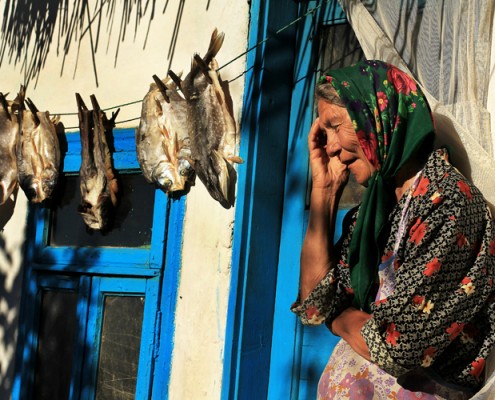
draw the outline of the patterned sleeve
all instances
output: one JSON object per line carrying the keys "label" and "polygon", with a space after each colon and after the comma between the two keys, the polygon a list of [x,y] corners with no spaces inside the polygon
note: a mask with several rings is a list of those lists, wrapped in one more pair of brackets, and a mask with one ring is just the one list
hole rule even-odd
{"label": "patterned sleeve", "polygon": [[361,332],[369,348],[372,361],[390,374],[397,376],[417,367],[426,367],[449,363],[454,375],[478,379],[484,364],[483,355],[466,363],[473,354],[484,355],[489,351],[486,338],[487,326],[486,318],[480,318],[493,293],[493,279],[495,275],[495,253],[494,228],[482,195],[459,174],[446,172],[440,185],[430,184],[428,178],[422,178],[409,207],[415,215],[410,217],[408,228],[401,243],[394,266],[396,273],[394,290],[392,294],[372,305],[372,318],[366,323]]}
{"label": "patterned sleeve", "polygon": [[302,303],[299,298],[295,302],[291,307],[291,311],[298,315],[302,323],[306,325],[319,325],[325,322],[328,323],[332,320],[346,308],[350,306],[352,301],[352,292],[350,284],[349,274],[341,272],[349,269],[343,260],[347,260],[347,251],[356,217],[358,208],[353,208],[345,216],[342,224],[345,228],[341,237],[335,246],[335,252],[341,256],[340,260],[337,264],[320,282]]}

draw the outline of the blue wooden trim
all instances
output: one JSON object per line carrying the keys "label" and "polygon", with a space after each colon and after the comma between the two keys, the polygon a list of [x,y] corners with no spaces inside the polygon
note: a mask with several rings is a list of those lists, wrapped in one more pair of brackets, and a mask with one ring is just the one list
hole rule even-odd
{"label": "blue wooden trim", "polygon": [[168,399],[168,395],[170,379],[172,356],[174,346],[175,318],[175,314],[180,273],[181,263],[183,228],[183,223],[185,211],[185,197],[178,200],[169,200],[169,218],[165,225],[168,228],[166,234],[166,242],[163,248],[165,255],[164,269],[161,277],[159,299],[159,307],[155,329],[154,375],[152,391],[152,398],[164,400]]}
{"label": "blue wooden trim", "polygon": [[34,270],[38,272],[57,272],[62,274],[67,273],[76,273],[88,275],[124,276],[125,277],[133,276],[138,277],[150,277],[157,276],[161,273],[159,269],[146,269],[139,267],[127,266],[124,264],[121,266],[111,265],[85,266],[83,264],[79,265],[74,265],[42,264],[32,263],[31,265]]}
{"label": "blue wooden trim", "polygon": [[[319,27],[329,22],[345,21],[345,15],[336,0],[323,5],[311,18],[307,18],[300,24],[296,50],[297,54],[289,135],[289,147],[287,155],[287,165],[283,215],[274,318],[273,340],[270,369],[270,384],[268,398],[273,399],[287,398],[294,399],[316,398],[316,387],[308,387],[308,374],[318,374],[322,371],[312,371],[308,363],[303,364],[308,356],[305,351],[306,341],[316,338],[316,330],[308,332],[289,310],[290,304],[296,300],[299,282],[299,256],[304,238],[305,229],[308,169],[307,134],[314,118],[314,90],[318,58],[319,44],[316,40]],[[319,337],[326,339],[325,351],[330,351],[332,346],[332,338],[326,338],[329,334],[324,327]],[[309,9],[316,7],[319,1],[311,1],[301,4],[300,14],[304,14]],[[339,213],[340,220],[343,213]]]}
{"label": "blue wooden trim", "polygon": [[[300,24],[296,48],[295,83],[292,94],[293,101],[290,116],[289,143],[287,155],[287,167],[285,177],[285,199],[283,213],[279,260],[274,317],[273,340],[270,369],[269,399],[297,399],[298,387],[300,373],[295,364],[295,358],[298,352],[296,345],[296,316],[289,312],[289,307],[296,299],[298,288],[299,264],[299,252],[302,246],[304,235],[303,223],[304,219],[307,185],[308,158],[307,143],[307,133],[313,119],[313,103],[315,75],[315,50],[318,50],[312,39],[315,35],[322,18],[321,9],[315,12],[315,18],[307,18]],[[300,15],[316,6],[316,0],[301,4]]]}
{"label": "blue wooden trim", "polygon": [[[231,287],[227,324],[224,370],[222,385],[222,399],[263,399],[267,396],[275,287],[277,274],[278,253],[283,202],[285,164],[287,145],[288,117],[290,112],[291,89],[293,74],[295,28],[291,27],[258,47],[248,54],[243,114],[241,125],[241,155],[246,162],[239,167],[239,181],[233,255]],[[254,0],[251,4],[251,18],[248,47],[252,47],[295,19],[298,5],[292,0]]]}
{"label": "blue wooden trim", "polygon": [[[290,354],[296,344],[290,338],[286,341],[290,346],[284,349],[276,333],[271,338],[275,287],[278,281],[277,310],[287,315],[290,304],[297,292],[298,270],[294,265],[294,246],[290,257],[283,252],[284,259],[279,262],[278,258],[282,208],[289,208],[284,215],[285,219],[295,215],[301,216],[299,227],[294,226],[291,232],[283,232],[282,241],[289,240],[287,246],[302,243],[305,183],[308,177],[285,180],[286,154],[291,178],[297,177],[298,168],[307,171],[305,137],[311,121],[311,107],[306,99],[312,97],[313,67],[307,66],[316,49],[312,40],[311,22],[316,18],[319,23],[345,18],[338,9],[327,4],[316,15],[310,16],[297,25],[302,26],[295,50],[295,32],[289,29],[248,54],[241,138],[241,155],[247,162],[239,167],[239,185],[234,236],[231,288],[227,321],[224,369],[222,384],[222,399],[263,398],[288,398],[285,393],[278,397],[277,382],[291,390],[288,380],[299,371],[286,365],[281,366],[277,354],[288,353],[292,363],[299,363],[299,359]],[[251,19],[248,48],[250,48],[271,35],[287,22],[293,20],[297,11],[293,3],[281,0],[254,0],[251,4]],[[279,332],[289,329],[295,341],[296,322],[292,315],[282,325],[274,328]],[[283,190],[287,202],[297,198],[296,204],[286,205],[281,198]],[[271,387],[267,390],[270,362],[274,363],[270,378]],[[287,138],[289,114],[291,138]],[[302,4],[300,13],[309,8],[307,4]],[[272,360],[268,360],[267,353],[273,349]],[[287,286],[283,285],[286,276],[291,276]],[[295,57],[294,50],[298,53],[298,60],[294,68]],[[323,3],[312,1],[311,6]],[[299,390],[295,386],[291,391],[295,393]],[[290,92],[295,81],[296,88]],[[291,109],[291,101],[296,107]]]}
{"label": "blue wooden trim", "polygon": [[136,399],[149,399],[151,392],[153,368],[153,360],[155,333],[155,324],[158,307],[158,301],[160,278],[155,276],[155,278],[146,280],[146,286],[144,310],[141,339],[141,343],[138,367],[138,372],[135,396]]}
{"label": "blue wooden trim", "polygon": [[[49,210],[35,205],[35,257],[41,269],[41,264],[56,265],[55,270],[79,271],[77,267],[81,267],[85,272],[94,273],[116,273],[145,275],[148,276],[157,275],[162,265],[163,256],[160,250],[163,246],[165,229],[156,229],[166,220],[167,205],[168,198],[161,190],[156,190],[154,208],[152,237],[150,246],[139,248],[101,248],[54,247],[46,246],[49,226]],[[116,129],[114,133],[114,139],[115,153],[113,154],[116,168],[121,169],[123,173],[128,172],[140,173],[135,151],[134,129]],[[67,150],[64,160],[64,173],[78,173],[80,165],[80,139],[79,132],[66,134]],[[158,270],[153,272],[141,271],[135,271],[139,267]],[[133,269],[128,269],[121,266],[133,264]]]}
{"label": "blue wooden trim", "polygon": [[[152,235],[151,240],[151,248],[148,257],[148,261],[150,268],[156,268],[160,269],[163,267],[164,257],[164,249],[166,242],[166,228],[169,222],[169,201],[167,196],[162,190],[155,190],[155,194]],[[172,218],[174,224],[182,225],[183,220],[176,220]],[[176,203],[180,203],[184,204],[185,198],[184,195],[182,201]],[[181,243],[183,238],[174,238]]]}
{"label": "blue wooden trim", "polygon": [[91,288],[89,296],[88,317],[88,322],[86,326],[86,338],[84,347],[84,351],[82,371],[80,400],[93,400],[96,386],[97,366],[100,347],[100,337],[103,318],[103,309],[102,304],[104,296],[100,289],[101,280],[96,278],[92,278]]}
{"label": "blue wooden trim", "polygon": [[[140,170],[135,150],[135,129],[128,128],[126,129],[114,129],[113,132],[115,152],[113,154],[113,160],[115,169],[119,170],[134,169]],[[70,132],[65,135],[67,143],[67,150],[64,156],[64,172],[69,173],[78,173],[81,165],[81,153],[80,134],[78,130],[74,132]]]}
{"label": "blue wooden trim", "polygon": [[73,367],[70,389],[70,394],[69,398],[77,398],[81,391],[81,379],[83,368],[81,361],[83,360],[86,346],[87,336],[87,326],[89,307],[89,301],[91,293],[91,278],[87,276],[80,276],[80,284],[78,296],[77,311],[77,319],[80,325],[80,329],[77,333],[75,350],[73,355],[74,360],[78,360],[81,362],[73,362],[72,369]]}

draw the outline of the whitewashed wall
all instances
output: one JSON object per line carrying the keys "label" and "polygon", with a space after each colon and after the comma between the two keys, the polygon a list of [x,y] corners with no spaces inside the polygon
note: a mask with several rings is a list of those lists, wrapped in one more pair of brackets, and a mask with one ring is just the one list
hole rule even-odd
{"label": "whitewashed wall", "polygon": [[[147,92],[153,74],[165,77],[169,64],[174,71],[187,73],[193,52],[205,53],[214,26],[225,33],[225,40],[217,59],[221,66],[246,50],[249,13],[248,1],[213,0],[188,2],[175,0],[156,0],[155,18],[151,22],[146,48],[142,48],[148,26],[149,12],[143,19],[134,39],[134,19],[130,22],[126,39],[120,46],[118,58],[115,58],[120,17],[117,12],[108,50],[106,46],[109,39],[106,30],[102,29],[96,63],[99,86],[96,85],[90,49],[90,38],[87,33],[81,41],[78,57],[78,42],[71,47],[61,76],[62,57],[56,53],[56,42],[52,47],[38,80],[29,84],[27,94],[40,109],[56,113],[72,113],[76,111],[75,93],[79,92],[89,106],[89,95],[95,94],[102,108],[106,108],[142,99]],[[170,391],[170,399],[215,399],[220,397],[222,374],[224,337],[230,276],[231,244],[234,210],[226,210],[210,198],[198,179],[187,198],[182,265],[176,319],[176,331]],[[0,258],[0,399],[7,399],[11,389],[14,369],[14,356],[20,299],[22,254],[27,206],[25,198],[21,190],[16,201],[0,208]],[[20,66],[5,62],[1,65],[0,92],[16,93],[25,76]],[[237,121],[241,112],[244,76],[230,84]],[[220,71],[223,79],[231,80],[245,71],[245,57],[241,58]],[[139,117],[141,104],[122,107],[117,122]],[[62,121],[66,127],[74,127],[78,124],[76,116],[63,116]],[[179,28],[172,58],[170,48],[176,24]],[[139,121],[130,121],[117,127],[136,127]],[[0,10],[4,8],[5,0],[0,0]],[[91,13],[95,2],[90,1]]]}

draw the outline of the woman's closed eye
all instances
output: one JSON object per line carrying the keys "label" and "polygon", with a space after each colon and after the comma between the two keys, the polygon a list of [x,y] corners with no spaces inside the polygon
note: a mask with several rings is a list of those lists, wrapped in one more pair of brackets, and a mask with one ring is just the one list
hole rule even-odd
{"label": "woman's closed eye", "polygon": [[334,131],[338,129],[342,124],[342,122],[340,123],[336,123],[334,124],[330,123],[326,125],[326,128],[331,130],[335,130]]}

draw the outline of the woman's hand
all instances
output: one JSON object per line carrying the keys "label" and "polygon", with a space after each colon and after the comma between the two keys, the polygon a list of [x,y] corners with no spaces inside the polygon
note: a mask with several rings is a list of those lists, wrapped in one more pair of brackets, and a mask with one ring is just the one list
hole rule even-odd
{"label": "woman's hand", "polygon": [[367,345],[361,334],[361,331],[366,322],[371,318],[371,315],[352,307],[346,309],[329,324],[327,322],[327,326],[333,334],[339,336],[347,342],[354,350],[357,353],[366,359],[370,361],[370,353]]}
{"label": "woman's hand", "polygon": [[334,134],[329,137],[320,129],[319,118],[316,118],[310,130],[308,137],[308,142],[310,166],[312,172],[313,190],[318,189],[330,190],[336,193],[343,189],[348,180],[349,172],[346,166],[339,160],[338,155],[340,148],[337,136]]}

